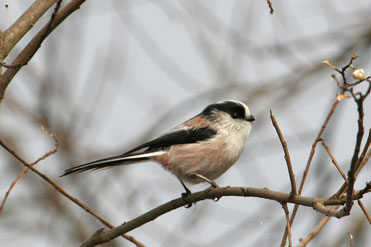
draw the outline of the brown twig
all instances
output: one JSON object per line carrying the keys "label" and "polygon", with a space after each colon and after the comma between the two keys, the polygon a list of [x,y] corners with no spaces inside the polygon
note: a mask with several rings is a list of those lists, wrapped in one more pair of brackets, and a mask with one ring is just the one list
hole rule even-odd
{"label": "brown twig", "polygon": [[270,14],[273,15],[274,11],[273,6],[271,2],[271,0],[267,0],[267,4],[268,4],[270,10]]}
{"label": "brown twig", "polygon": [[286,230],[288,233],[289,247],[292,247],[292,242],[291,229],[289,217],[289,211],[286,203],[282,203],[282,208],[284,209],[286,221]]}
{"label": "brown twig", "polygon": [[284,157],[286,161],[287,166],[291,184],[291,193],[294,197],[297,193],[295,177],[292,167],[290,155],[288,149],[287,144],[280,129],[277,121],[271,110],[270,111],[270,117],[274,127],[278,135],[284,151]]}
{"label": "brown twig", "polygon": [[367,219],[371,226],[371,218],[363,204],[359,198],[357,201],[357,202],[360,207],[362,210]]}
{"label": "brown twig", "polygon": [[[48,130],[47,131],[43,125],[41,128],[42,131],[52,137],[54,141],[55,145],[54,144],[54,149],[51,150],[46,153],[30,164],[30,166],[34,166],[35,165],[42,160],[46,159],[49,156],[57,152],[59,147],[59,142],[57,138],[50,132]],[[26,174],[29,169],[28,167],[25,167],[21,172],[11,184],[4,197],[0,206],[0,213],[2,211],[6,201],[11,191],[17,182],[22,178],[24,174]]]}
{"label": "brown twig", "polygon": [[320,138],[321,143],[324,148],[330,157],[332,161],[332,162],[335,166],[343,178],[346,183],[348,183],[347,179],[344,173],[338,164],[335,158],[331,152],[329,148],[323,139],[324,138]]}
{"label": "brown twig", "polygon": [[353,247],[353,236],[350,232],[346,233],[348,234],[349,240],[349,246],[352,247]]}
{"label": "brown twig", "polygon": [[366,155],[368,150],[370,149],[371,145],[371,127],[369,130],[367,139],[365,145],[363,149],[363,151],[362,151],[357,163],[357,168],[358,168],[365,158]]}
{"label": "brown twig", "polygon": [[[21,157],[14,151],[11,149],[0,139],[0,146],[1,146],[11,154],[26,167],[31,170],[48,183],[52,186],[59,192],[66,197],[71,201],[99,220],[99,221],[105,225],[110,228],[114,228],[114,225],[113,225],[108,221],[99,215],[93,210],[89,208],[89,207],[72,196],[68,193],[60,186],[53,181],[47,176],[34,167],[29,164]],[[126,234],[119,234],[121,235],[125,238],[138,246],[144,246],[144,244],[134,238],[133,237]]]}
{"label": "brown twig", "polygon": [[[324,216],[314,229],[313,229],[311,233],[308,234],[305,238],[301,239],[300,240],[300,244],[299,242],[298,247],[304,247],[319,233],[331,218],[330,216]],[[339,206],[334,206],[330,209],[336,210]]]}

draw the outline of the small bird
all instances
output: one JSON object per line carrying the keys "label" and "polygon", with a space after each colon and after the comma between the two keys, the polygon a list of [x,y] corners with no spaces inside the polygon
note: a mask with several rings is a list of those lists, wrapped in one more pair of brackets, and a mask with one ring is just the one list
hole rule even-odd
{"label": "small bird", "polygon": [[193,184],[205,182],[209,183],[213,187],[217,187],[217,184],[213,181],[227,171],[239,158],[244,148],[246,140],[252,128],[252,123],[255,119],[248,108],[244,103],[233,100],[225,100],[209,105],[199,114],[185,122],[156,138],[138,146],[123,154],[116,156],[98,160],[67,169],[62,176],[86,171],[112,167],[120,165],[126,165],[148,160],[154,161],[162,165],[163,168],[171,172],[179,179],[187,194],[191,193],[183,181]]}

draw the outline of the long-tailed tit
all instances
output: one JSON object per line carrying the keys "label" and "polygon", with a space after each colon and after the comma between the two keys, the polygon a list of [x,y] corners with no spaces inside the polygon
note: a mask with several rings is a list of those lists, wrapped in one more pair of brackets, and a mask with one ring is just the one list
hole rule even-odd
{"label": "long-tailed tit", "polygon": [[213,180],[219,177],[231,167],[238,159],[244,148],[246,140],[250,132],[255,117],[251,114],[249,109],[243,102],[231,100],[214,103],[208,106],[199,114],[180,125],[172,129],[164,134],[125,153],[120,155],[91,162],[67,169],[62,176],[68,175],[74,173],[129,164],[149,160],[153,160],[160,164],[167,170],[171,172],[178,178],[188,194],[191,192],[185,185],[183,181],[194,184],[205,182],[209,183],[214,187],[218,187]]}

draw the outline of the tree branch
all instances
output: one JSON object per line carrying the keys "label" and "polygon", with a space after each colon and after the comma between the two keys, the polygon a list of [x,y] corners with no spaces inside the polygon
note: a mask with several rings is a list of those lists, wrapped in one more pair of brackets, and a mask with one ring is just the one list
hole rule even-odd
{"label": "tree branch", "polygon": [[[72,0],[60,11],[56,14],[54,20],[50,20],[37,34],[27,45],[20,53],[12,63],[14,65],[20,64],[22,65],[27,64],[29,60],[30,60],[40,47],[44,39],[62,22],[71,14],[81,6],[86,0]],[[5,73],[1,76],[0,81],[0,105],[4,97],[5,91],[10,82],[18,72],[21,66],[18,66],[14,68],[8,68]]]}
{"label": "tree branch", "polygon": [[[294,197],[289,193],[285,193],[271,190],[264,188],[238,187],[221,187],[217,188],[213,188],[191,194],[186,197],[186,200],[182,197],[173,200],[163,204],[133,219],[107,231],[98,230],[80,246],[85,247],[90,247],[110,241],[121,235],[139,227],[149,222],[154,220],[158,217],[183,206],[207,199],[221,198],[227,196],[254,197],[273,200],[283,204],[288,203],[292,203],[304,206],[311,207],[317,203],[324,205],[341,205],[345,203],[347,197],[335,198],[328,198],[308,197],[297,195]],[[355,201],[364,195],[359,192],[354,195]]]}
{"label": "tree branch", "polygon": [[39,19],[57,0],[37,0],[20,16],[14,24],[10,26],[7,30],[3,32],[2,37],[2,45],[0,49],[0,60],[3,60],[18,42],[35,24]]}
{"label": "tree branch", "polygon": [[[94,211],[91,209],[86,205],[75,198],[68,193],[61,187],[49,178],[48,176],[41,172],[37,169],[29,164],[21,157],[15,152],[12,150],[0,139],[0,146],[1,146],[11,154],[26,167],[31,170],[48,183],[52,186],[59,192],[66,197],[71,201],[99,220],[102,223],[110,228],[114,227],[111,223],[99,215]],[[126,234],[122,234],[123,237],[132,242],[138,246],[145,246],[141,242],[137,240],[133,237]]]}

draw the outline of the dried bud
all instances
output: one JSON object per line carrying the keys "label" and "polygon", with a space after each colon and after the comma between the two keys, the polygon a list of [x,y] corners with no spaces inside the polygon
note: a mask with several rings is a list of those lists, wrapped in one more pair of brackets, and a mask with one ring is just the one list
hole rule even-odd
{"label": "dried bud", "polygon": [[365,77],[365,73],[363,69],[356,69],[355,71],[354,69],[353,75],[352,73],[354,79],[364,80],[366,79]]}
{"label": "dried bud", "polygon": [[340,101],[344,99],[345,98],[351,98],[352,96],[351,95],[343,94],[337,94],[336,99],[337,97],[337,101]]}
{"label": "dried bud", "polygon": [[331,67],[331,68],[336,70],[336,67],[329,62],[329,60],[325,60],[321,63],[326,65],[330,67]]}

